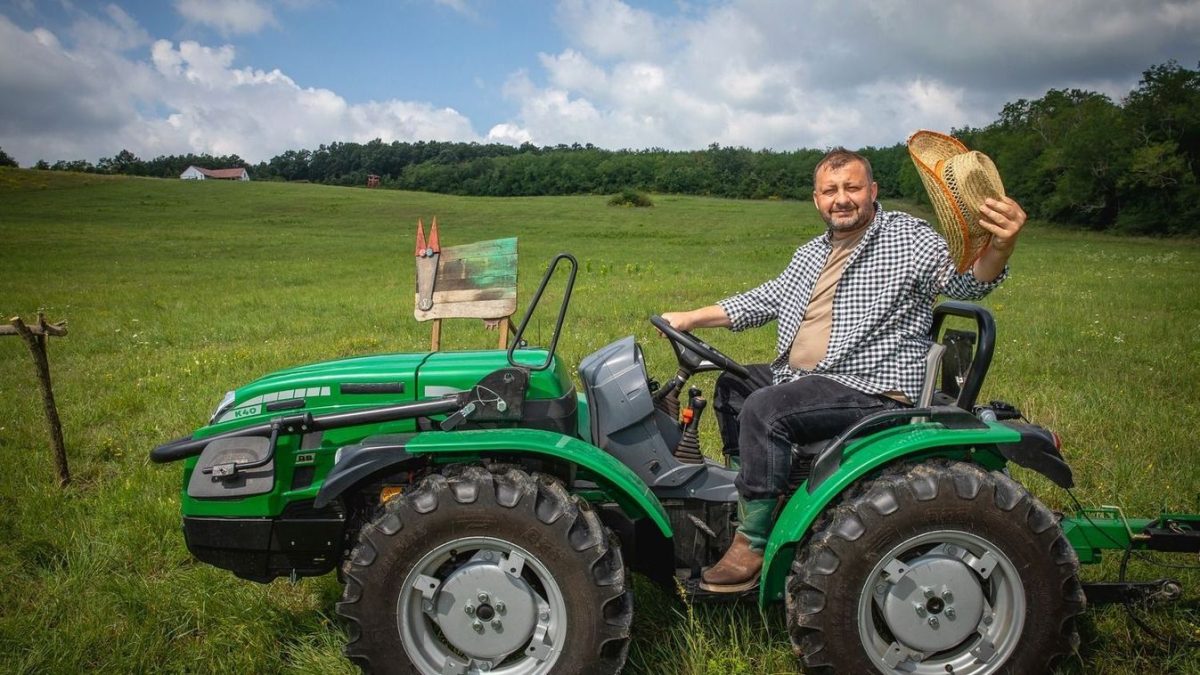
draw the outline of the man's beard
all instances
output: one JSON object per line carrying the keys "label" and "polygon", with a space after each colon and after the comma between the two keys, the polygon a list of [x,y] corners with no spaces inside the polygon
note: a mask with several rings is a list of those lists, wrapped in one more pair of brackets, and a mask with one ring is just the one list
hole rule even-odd
{"label": "man's beard", "polygon": [[873,209],[864,209],[860,208],[857,212],[857,217],[851,222],[847,222],[843,219],[840,223],[835,221],[836,215],[832,212],[828,214],[822,213],[823,220],[826,222],[828,231],[835,233],[855,232],[871,222],[874,216]]}

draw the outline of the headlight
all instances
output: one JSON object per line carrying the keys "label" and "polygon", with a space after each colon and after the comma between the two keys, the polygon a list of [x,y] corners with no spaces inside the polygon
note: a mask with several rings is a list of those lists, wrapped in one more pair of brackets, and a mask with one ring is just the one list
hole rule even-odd
{"label": "headlight", "polygon": [[235,400],[235,391],[227,391],[210,418],[209,424],[216,422],[218,418],[226,412],[233,404]]}

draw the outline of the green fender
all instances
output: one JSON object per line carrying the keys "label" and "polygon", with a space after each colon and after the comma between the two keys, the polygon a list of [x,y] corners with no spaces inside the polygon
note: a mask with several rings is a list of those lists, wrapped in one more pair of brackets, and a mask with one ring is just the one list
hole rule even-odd
{"label": "green fender", "polygon": [[649,488],[633,471],[604,451],[582,440],[561,434],[537,429],[512,428],[419,433],[406,443],[405,450],[412,455],[476,455],[496,452],[532,454],[552,457],[572,463],[589,471],[630,517],[649,517],[658,527],[665,537],[672,537],[672,530],[664,508]]}
{"label": "green fender", "polygon": [[991,470],[1004,467],[1005,459],[987,447],[973,452],[974,447],[1016,442],[1021,438],[1018,432],[1002,424],[993,422],[987,428],[971,429],[948,429],[940,424],[924,423],[889,429],[853,442],[844,449],[841,467],[811,494],[803,484],[790,499],[775,524],[765,549],[759,600],[762,605],[783,599],[785,582],[794,556],[795,544],[806,536],[817,517],[847,488],[860,478],[882,466],[901,459],[939,456],[960,458],[967,457]]}

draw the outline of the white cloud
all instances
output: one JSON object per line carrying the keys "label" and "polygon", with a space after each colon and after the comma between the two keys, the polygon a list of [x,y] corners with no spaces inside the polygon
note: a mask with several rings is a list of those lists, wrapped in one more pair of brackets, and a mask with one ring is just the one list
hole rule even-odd
{"label": "white cloud", "polygon": [[558,55],[539,54],[539,60],[547,72],[550,82],[557,87],[588,93],[596,93],[604,91],[608,88],[608,74],[576,50],[569,49]]}
{"label": "white cloud", "polygon": [[490,143],[501,143],[513,145],[519,145],[531,141],[531,136],[527,131],[510,124],[502,123],[494,126],[487,134],[487,141]]}
{"label": "white cloud", "polygon": [[635,58],[656,54],[668,44],[669,31],[655,15],[647,11],[633,8],[620,0],[562,0],[558,6],[558,21],[569,37],[577,41],[583,49],[606,58]]}
{"label": "white cloud", "polygon": [[[279,69],[265,70],[237,66],[237,51],[231,45],[211,46],[192,41],[173,42],[161,39],[150,44],[143,59],[124,55],[128,45],[141,41],[142,29],[125,21],[128,15],[108,13],[103,17],[89,17],[87,29],[70,48],[46,28],[25,31],[0,15],[0,123],[0,146],[26,166],[38,159],[86,159],[94,161],[125,148],[142,157],[184,153],[237,154],[251,161],[265,160],[288,149],[309,148],[332,141],[419,140],[479,141],[470,121],[454,109],[425,102],[394,100],[351,103],[329,89],[302,86]],[[514,130],[505,137],[522,140],[521,130]]]}
{"label": "white cloud", "polygon": [[138,48],[150,43],[151,39],[148,33],[130,16],[120,7],[110,4],[104,10],[107,20],[87,14],[79,15],[69,30],[77,45],[98,49],[122,52]]}
{"label": "white cloud", "polygon": [[[1130,91],[1143,69],[1175,57],[1191,68],[1200,52],[1200,0],[1059,0],[1013,0],[1003,3],[933,0],[729,0],[719,3],[677,3],[673,14],[657,14],[620,0],[560,0],[554,15],[565,43],[553,53],[538,54],[534,67],[512,73],[502,90],[516,112],[478,121],[488,133],[481,138],[465,115],[436,101],[349,102],[334,90],[309,87],[285,70],[247,68],[233,45],[157,39],[114,4],[87,12],[63,0],[70,22],[64,30],[23,29],[0,14],[0,146],[19,160],[97,158],[127,148],[144,157],[185,152],[234,152],[254,162],[291,149],[339,140],[481,140],[519,144],[593,143],[602,147],[695,149],[712,143],[781,149],[894,144],[919,127],[940,129],[989,123],[1007,101],[1041,96],[1049,88],[1081,87],[1120,96]],[[186,20],[230,35],[255,32],[277,24],[274,13],[324,0],[173,0]],[[473,0],[434,0],[468,17],[483,6]]]}
{"label": "white cloud", "polygon": [[271,9],[258,0],[175,0],[174,7],[188,21],[214,28],[223,35],[256,33],[265,27],[278,25]]}
{"label": "white cloud", "polygon": [[393,100],[352,104],[328,89],[302,87],[278,69],[268,71],[234,67],[235,50],[227,45],[217,49],[186,41],[177,46],[161,40],[154,45],[153,60],[167,87],[161,104],[176,111],[164,120],[148,120],[145,125],[172,142],[184,136],[190,148],[219,154],[236,153],[253,160],[263,159],[288,149],[311,147],[333,140],[364,142],[378,137],[387,140],[477,140],[469,121],[455,110],[426,103]]}
{"label": "white cloud", "polygon": [[570,45],[556,55],[540,55],[543,73],[521,74],[520,85],[505,88],[520,110],[504,127],[525,133],[537,144],[588,142],[615,147],[699,148],[710,142],[772,148],[891,145],[921,127],[943,129],[991,122],[1005,101],[1040,96],[1049,88],[1081,87],[1119,96],[1128,92],[1145,68],[1183,54],[1186,61],[1200,52],[1200,3],[1196,0],[1153,0],[1132,4],[1124,0],[1015,0],[1003,3],[980,3],[963,0],[847,0],[798,4],[791,0],[736,0],[716,5],[694,6],[673,16],[660,16],[618,0],[560,0],[557,17]]}

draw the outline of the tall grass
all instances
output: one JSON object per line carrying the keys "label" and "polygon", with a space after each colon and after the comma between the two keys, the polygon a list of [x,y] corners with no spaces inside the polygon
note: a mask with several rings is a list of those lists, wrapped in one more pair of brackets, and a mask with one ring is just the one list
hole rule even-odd
{"label": "tall grass", "polygon": [[[149,465],[148,449],[202,424],[224,391],[281,366],[370,352],[425,350],[430,330],[412,319],[412,245],[416,219],[438,216],[444,246],[511,235],[520,237],[520,299],[529,298],[549,257],[561,249],[576,253],[582,268],[559,353],[570,365],[618,336],[637,335],[657,376],[673,373],[673,356],[645,319],[649,314],[697,306],[755,285],[781,269],[797,244],[821,231],[810,203],[654,196],[654,209],[612,209],[599,197],[492,199],[284,184],[171,181],[0,169],[0,319],[44,309],[51,320],[69,320],[69,337],[50,340],[52,371],[75,481],[64,490],[57,488],[32,365],[19,339],[0,339],[0,646],[0,672],[336,672],[349,670],[339,655],[344,638],[331,610],[341,591],[334,576],[259,586],[192,560],[183,545],[178,516],[179,467]],[[1086,503],[1121,503],[1130,513],[1199,509],[1200,375],[1200,246],[1191,241],[1116,238],[1032,224],[1022,237],[1010,280],[988,300],[1000,326],[998,351],[982,397],[1011,400],[1034,420],[1060,432]],[[787,672],[793,664],[779,607],[688,607],[640,578],[629,671],[694,673]],[[1164,648],[1127,625],[1119,608],[1087,613],[1081,655],[1062,666],[1066,672],[1200,671],[1200,655]],[[746,363],[770,360],[775,337],[771,328],[737,334],[713,331],[705,337]],[[1157,629],[1197,637],[1196,592],[1190,589],[1184,605],[1151,614]],[[477,321],[450,321],[442,333],[445,348],[486,347],[495,339]],[[1067,508],[1067,496],[1037,475],[1017,470],[1018,477],[1053,508]],[[1194,588],[1200,574],[1139,568],[1142,576],[1178,576]],[[530,328],[534,341],[548,340],[552,311]],[[1112,577],[1115,562],[1085,570],[1089,578]],[[711,451],[717,441],[712,419],[706,419],[702,440]]]}

